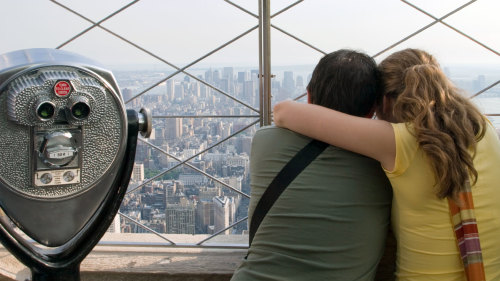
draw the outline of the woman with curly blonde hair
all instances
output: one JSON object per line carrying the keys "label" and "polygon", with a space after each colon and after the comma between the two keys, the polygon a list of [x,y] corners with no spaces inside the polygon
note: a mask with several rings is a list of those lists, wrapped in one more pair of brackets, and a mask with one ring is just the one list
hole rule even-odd
{"label": "woman with curly blonde hair", "polygon": [[380,63],[379,68],[383,80],[382,99],[378,102],[377,115],[379,120],[355,117],[315,105],[286,101],[274,106],[274,117],[276,125],[373,158],[380,162],[392,184],[393,194],[392,224],[398,245],[396,277],[401,280],[500,280],[500,178],[500,144],[494,128],[480,112],[446,77],[434,57],[422,50],[408,49],[392,54]]}

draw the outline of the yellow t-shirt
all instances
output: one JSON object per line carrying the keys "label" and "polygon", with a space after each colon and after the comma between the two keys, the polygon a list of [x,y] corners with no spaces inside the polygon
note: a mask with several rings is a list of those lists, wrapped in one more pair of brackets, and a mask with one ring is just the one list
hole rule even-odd
{"label": "yellow t-shirt", "polygon": [[[393,189],[392,223],[398,243],[397,264],[397,276],[399,280],[466,280],[455,239],[450,218],[447,200],[437,199],[434,175],[423,151],[419,149],[416,139],[405,123],[393,124],[396,143],[396,158],[394,171],[385,171],[391,182]],[[494,128],[489,124],[485,136],[478,144],[474,164],[479,176],[477,182],[472,188],[473,198],[487,280],[500,280],[500,143]]]}

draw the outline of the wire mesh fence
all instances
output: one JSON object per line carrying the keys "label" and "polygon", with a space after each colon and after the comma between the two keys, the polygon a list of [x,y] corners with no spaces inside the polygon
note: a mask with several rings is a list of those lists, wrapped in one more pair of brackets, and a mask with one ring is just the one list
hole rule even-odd
{"label": "wire mesh fence", "polygon": [[[13,38],[13,34],[24,35],[11,48],[48,47],[75,51],[103,61],[114,70],[128,108],[150,107],[153,112],[155,134],[151,140],[140,139],[135,175],[120,211],[121,223],[117,228],[122,232],[153,233],[163,240],[155,245],[171,247],[218,247],[225,243],[212,243],[214,238],[223,235],[244,235],[246,231],[248,202],[250,197],[248,170],[251,137],[259,126],[270,124],[272,104],[286,98],[303,99],[308,78],[317,60],[326,53],[345,47],[364,50],[378,61],[391,52],[410,46],[423,48],[445,59],[445,70],[458,86],[464,88],[496,125],[500,110],[500,72],[496,66],[500,64],[499,41],[500,22],[495,13],[499,5],[492,0],[452,1],[323,1],[274,1],[266,0],[244,1],[153,1],[143,0],[76,3],[72,1],[52,0],[44,2],[11,4],[12,14],[3,18],[2,38]],[[196,242],[176,241],[168,235],[181,234],[201,234]],[[225,247],[246,247],[245,243],[228,243]],[[29,23],[18,23],[22,15],[27,16]]]}

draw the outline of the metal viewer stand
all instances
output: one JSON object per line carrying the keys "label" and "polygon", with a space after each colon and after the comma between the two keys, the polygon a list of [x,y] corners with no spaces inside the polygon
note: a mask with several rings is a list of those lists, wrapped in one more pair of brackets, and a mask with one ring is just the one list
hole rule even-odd
{"label": "metal viewer stand", "polygon": [[102,237],[115,217],[127,189],[134,163],[138,133],[147,138],[151,132],[151,114],[146,108],[139,111],[126,110],[113,74],[92,61],[76,54],[54,49],[28,49],[0,55],[0,241],[11,253],[32,271],[32,281],[80,281],[80,264]]}

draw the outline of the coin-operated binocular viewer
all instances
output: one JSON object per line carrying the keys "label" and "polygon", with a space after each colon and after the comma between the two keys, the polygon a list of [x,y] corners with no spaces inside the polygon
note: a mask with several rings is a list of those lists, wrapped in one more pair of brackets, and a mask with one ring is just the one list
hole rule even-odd
{"label": "coin-operated binocular viewer", "polygon": [[51,49],[28,49],[0,55],[0,241],[10,252],[32,270],[32,280],[80,280],[79,271],[80,264],[104,234],[115,216],[126,191],[133,166],[138,134],[148,137],[151,130],[151,115],[145,108],[140,111],[126,110],[113,74],[88,59],[72,53]]}

